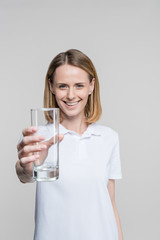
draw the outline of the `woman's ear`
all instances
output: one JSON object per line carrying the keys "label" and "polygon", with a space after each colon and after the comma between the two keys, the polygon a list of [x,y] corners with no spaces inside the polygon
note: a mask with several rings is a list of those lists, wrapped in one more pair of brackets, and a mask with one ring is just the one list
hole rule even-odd
{"label": "woman's ear", "polygon": [[49,78],[48,82],[50,91],[52,92],[53,95],[54,93],[53,84],[50,80]]}
{"label": "woman's ear", "polygon": [[89,90],[89,95],[91,95],[94,89],[95,79],[94,77],[90,83]]}

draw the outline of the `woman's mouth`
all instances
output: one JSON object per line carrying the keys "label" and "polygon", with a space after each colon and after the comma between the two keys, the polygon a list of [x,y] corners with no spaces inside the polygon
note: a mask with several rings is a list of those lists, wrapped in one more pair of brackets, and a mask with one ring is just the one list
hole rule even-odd
{"label": "woman's mouth", "polygon": [[64,101],[65,105],[70,108],[74,108],[80,101],[81,100],[74,102],[70,102]]}

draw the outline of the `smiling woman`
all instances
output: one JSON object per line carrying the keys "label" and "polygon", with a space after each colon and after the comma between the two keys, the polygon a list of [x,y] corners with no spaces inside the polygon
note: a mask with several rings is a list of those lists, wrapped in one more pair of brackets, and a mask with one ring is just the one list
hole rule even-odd
{"label": "smiling woman", "polygon": [[[44,102],[44,107],[49,108],[59,107],[61,113],[61,117],[59,141],[61,141],[59,148],[59,153],[60,157],[59,164],[59,179],[54,182],[43,183],[37,181],[36,202],[35,229],[35,240],[119,240],[123,240],[122,232],[118,213],[115,202],[115,179],[122,179],[119,149],[119,142],[118,133],[109,127],[96,123],[99,119],[101,115],[101,109],[98,76],[91,60],[84,54],[78,50],[72,49],[57,55],[52,61],[47,72],[45,81]],[[32,153],[44,151],[44,145],[47,143],[40,136],[32,135],[38,130],[30,127],[23,130],[23,136],[22,141],[17,145],[19,159],[16,164],[17,175],[22,182],[33,182],[33,162],[36,160]],[[50,125],[51,121],[49,114],[46,117]],[[41,148],[37,150],[37,146],[41,146]],[[40,143],[38,145],[32,143]]]}
{"label": "smiling woman", "polygon": [[[44,97],[44,107],[59,107],[58,102],[62,104],[62,101],[68,103],[67,107],[73,102],[79,103],[81,101],[80,96],[77,96],[77,101],[75,101],[76,97],[71,94],[77,94],[77,90],[81,94],[87,94],[83,101],[84,105],[84,110],[85,122],[90,123],[96,122],[100,118],[102,110],[101,109],[99,87],[99,82],[95,67],[89,57],[80,51],[75,49],[72,49],[65,52],[59,54],[52,60],[50,64],[46,75]],[[57,88],[65,90],[63,97],[63,101],[59,99],[56,93],[60,93]],[[65,112],[63,112],[65,106],[63,103],[63,109],[61,112],[61,123]],[[83,103],[81,102],[79,105]]]}
{"label": "smiling woman", "polygon": [[93,91],[94,89],[94,81],[95,83],[94,77],[90,82],[89,79],[87,71],[86,73],[83,69],[67,64],[65,64],[60,66],[55,70],[54,77],[54,81],[50,82],[49,81],[50,87],[50,89],[54,96],[55,96],[56,102],[61,110],[61,115],[62,119],[71,118],[84,118],[84,110],[88,100],[88,98]]}

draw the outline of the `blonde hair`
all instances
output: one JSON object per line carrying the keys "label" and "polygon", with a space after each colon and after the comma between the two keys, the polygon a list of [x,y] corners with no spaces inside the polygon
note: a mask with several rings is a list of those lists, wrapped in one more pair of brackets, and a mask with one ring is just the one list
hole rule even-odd
{"label": "blonde hair", "polygon": [[[88,100],[84,110],[85,116],[85,122],[90,123],[88,124],[98,121],[101,115],[102,111],[100,100],[99,80],[97,75],[96,70],[91,60],[85,54],[78,50],[74,49],[70,49],[70,50],[58,54],[51,62],[48,69],[45,80],[44,99],[44,107],[47,108],[58,108],[58,105],[56,101],[55,95],[51,92],[49,83],[53,83],[54,79],[54,75],[56,68],[62,65],[67,64],[78,67],[82,69],[87,72],[89,77],[89,81],[92,82],[93,77],[95,80],[94,89],[91,95],[88,96]],[[62,122],[62,118],[61,109],[60,112],[60,122]]]}

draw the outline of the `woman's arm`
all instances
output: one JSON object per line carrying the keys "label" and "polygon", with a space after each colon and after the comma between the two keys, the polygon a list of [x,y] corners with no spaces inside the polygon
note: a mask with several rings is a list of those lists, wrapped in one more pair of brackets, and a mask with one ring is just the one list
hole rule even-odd
{"label": "woman's arm", "polygon": [[[15,166],[17,175],[19,179],[22,183],[25,183],[34,182],[33,175],[33,163],[30,163],[30,167],[28,169],[28,171],[24,171],[24,169],[21,165],[21,163],[19,159],[18,161],[17,161]],[[30,171],[29,169],[30,168]]]}
{"label": "woman's arm", "polygon": [[123,235],[121,225],[119,216],[115,201],[115,180],[111,179],[109,179],[107,187],[109,192],[110,197],[112,204],[116,220],[118,231],[119,240],[123,240]]}

